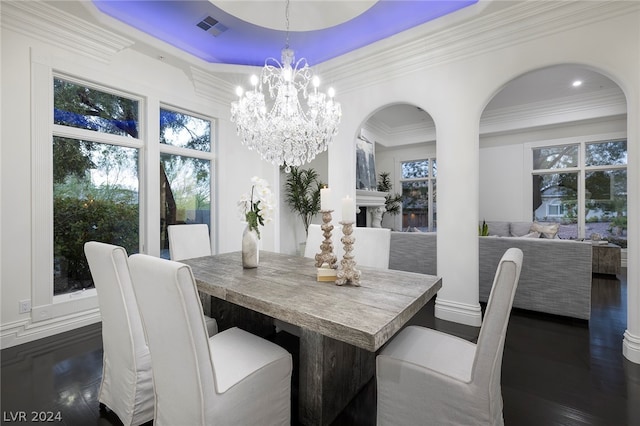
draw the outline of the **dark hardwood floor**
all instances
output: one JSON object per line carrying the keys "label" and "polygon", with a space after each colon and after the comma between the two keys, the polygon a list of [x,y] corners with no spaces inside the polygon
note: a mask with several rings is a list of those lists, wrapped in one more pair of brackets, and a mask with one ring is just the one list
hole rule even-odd
{"label": "dark hardwood floor", "polygon": [[[626,326],[626,271],[616,277],[593,276],[592,317],[590,323],[559,317],[546,316],[516,309],[511,314],[503,360],[502,385],[505,424],[510,425],[640,425],[640,366],[627,361],[622,355],[622,339]],[[98,324],[1,351],[1,398],[2,424],[11,424],[24,412],[28,421],[15,421],[16,424],[30,424],[34,414],[42,424],[50,411],[53,422],[66,425],[115,425],[121,422],[111,413],[100,413],[97,399],[102,367],[101,326]],[[375,380],[371,380],[335,421],[333,425],[375,425]],[[413,319],[411,323],[439,329],[472,340],[476,340],[479,329],[434,319],[432,301]],[[292,352],[295,359],[297,352],[297,339],[285,333],[279,333],[274,339]]]}

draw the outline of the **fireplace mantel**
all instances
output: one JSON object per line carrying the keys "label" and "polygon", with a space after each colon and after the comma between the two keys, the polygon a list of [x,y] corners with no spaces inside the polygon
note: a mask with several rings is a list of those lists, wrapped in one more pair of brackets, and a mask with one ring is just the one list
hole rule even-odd
{"label": "fireplace mantel", "polygon": [[388,194],[385,192],[366,190],[360,190],[356,189],[356,205],[360,207],[376,207],[385,205],[385,196]]}

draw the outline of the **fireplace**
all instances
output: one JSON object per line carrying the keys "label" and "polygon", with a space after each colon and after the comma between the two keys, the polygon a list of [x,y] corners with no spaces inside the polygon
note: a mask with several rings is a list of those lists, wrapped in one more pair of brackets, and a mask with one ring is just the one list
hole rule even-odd
{"label": "fireplace", "polygon": [[360,227],[372,227],[372,215],[379,207],[384,207],[386,192],[363,190],[356,190],[356,205],[358,209],[356,219],[356,225]]}

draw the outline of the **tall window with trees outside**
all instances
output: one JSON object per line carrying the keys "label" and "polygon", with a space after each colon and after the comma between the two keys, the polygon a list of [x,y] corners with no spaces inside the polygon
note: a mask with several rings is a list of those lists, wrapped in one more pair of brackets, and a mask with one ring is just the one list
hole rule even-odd
{"label": "tall window with trees outside", "polygon": [[401,162],[401,174],[402,198],[403,230],[436,231],[437,219],[437,188],[436,184],[437,168],[436,158],[427,159],[407,162]]}
{"label": "tall window with trees outside", "polygon": [[587,142],[548,147],[533,148],[533,220],[560,223],[559,237],[568,239],[590,238],[596,234],[602,238],[626,248],[627,210],[627,140]]}
{"label": "tall window with trees outside", "polygon": [[161,107],[160,114],[160,192],[161,210],[160,214],[161,256],[169,258],[167,226],[175,224],[207,224],[211,230],[211,175],[212,125],[211,120],[187,113]]}
{"label": "tall window with trees outside", "polygon": [[139,138],[139,101],[132,96],[60,77],[53,77],[54,106],[53,147],[54,296],[93,287],[91,276],[84,253],[84,242],[95,240],[123,246],[129,253],[139,252],[139,199],[138,162],[140,143]]}

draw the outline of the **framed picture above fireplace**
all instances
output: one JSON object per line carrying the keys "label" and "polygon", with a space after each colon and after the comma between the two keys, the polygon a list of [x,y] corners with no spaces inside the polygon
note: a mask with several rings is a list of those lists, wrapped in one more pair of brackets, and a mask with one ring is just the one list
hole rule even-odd
{"label": "framed picture above fireplace", "polygon": [[374,144],[361,134],[356,140],[356,189],[376,191],[377,186],[376,182],[375,159],[375,149]]}

